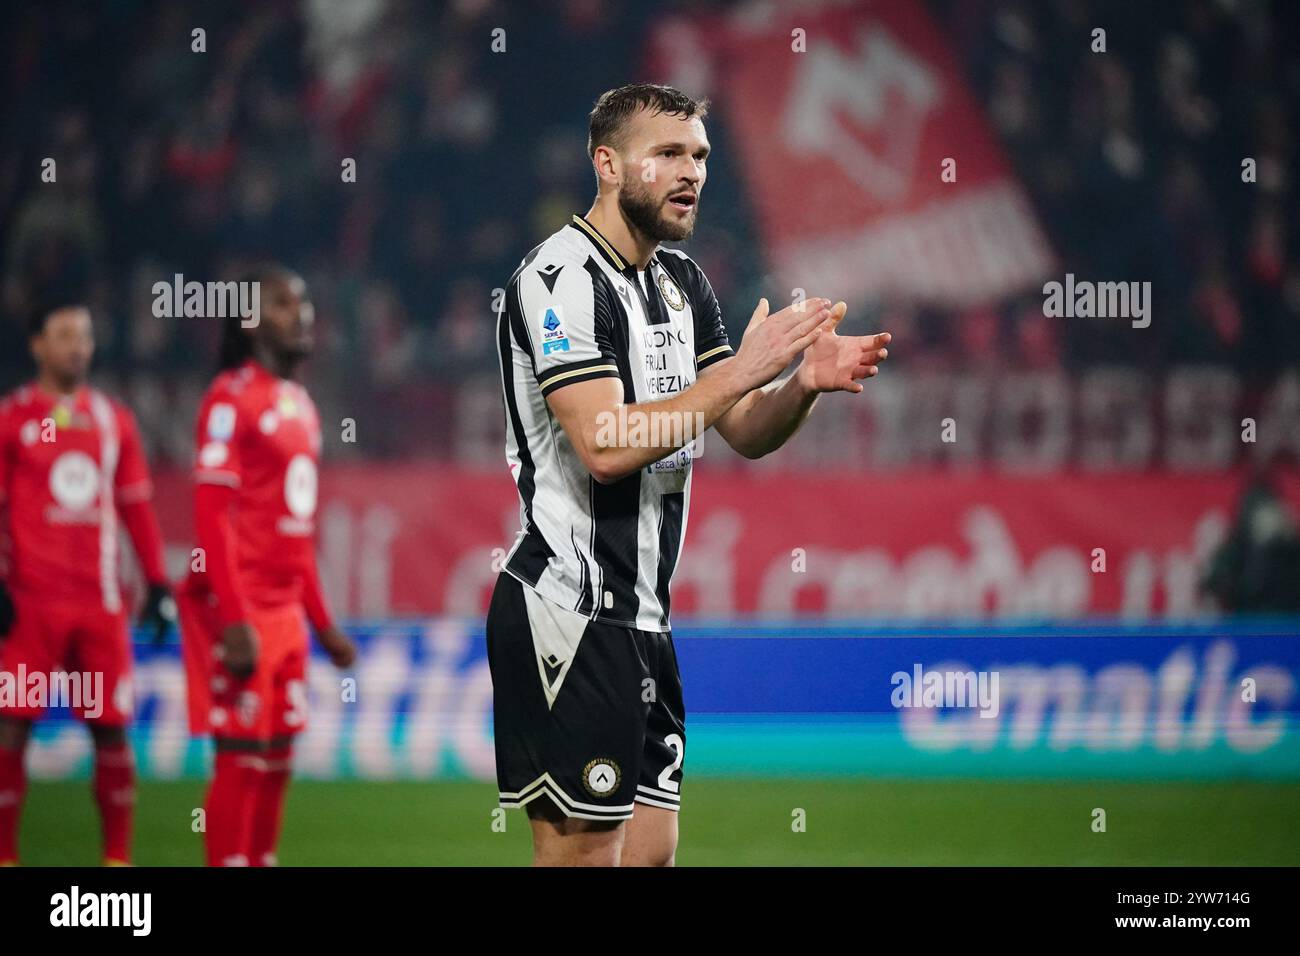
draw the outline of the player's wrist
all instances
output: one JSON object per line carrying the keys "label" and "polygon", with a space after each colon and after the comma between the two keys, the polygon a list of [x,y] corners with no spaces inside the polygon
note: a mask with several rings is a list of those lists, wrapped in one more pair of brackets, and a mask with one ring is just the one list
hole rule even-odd
{"label": "player's wrist", "polygon": [[787,387],[796,389],[800,397],[805,399],[814,397],[820,393],[814,381],[811,371],[811,367],[808,362],[801,360],[794,373],[786,383]]}
{"label": "player's wrist", "polygon": [[761,373],[751,368],[738,354],[736,359],[719,365],[716,375],[710,377],[717,381],[723,392],[728,408],[751,391],[764,385]]}
{"label": "player's wrist", "polygon": [[229,608],[219,606],[217,618],[222,630],[249,625],[249,615],[246,608],[241,606]]}

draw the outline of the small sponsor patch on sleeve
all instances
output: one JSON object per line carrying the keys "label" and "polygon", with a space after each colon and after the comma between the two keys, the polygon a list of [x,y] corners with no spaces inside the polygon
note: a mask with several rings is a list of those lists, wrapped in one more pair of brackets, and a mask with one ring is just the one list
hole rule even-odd
{"label": "small sponsor patch on sleeve", "polygon": [[570,343],[563,327],[563,320],[558,305],[546,308],[541,324],[543,345],[543,356],[558,351],[570,352]]}
{"label": "small sponsor patch on sleeve", "polygon": [[210,410],[207,425],[207,434],[209,439],[219,442],[227,441],[233,436],[236,418],[236,412],[234,406],[228,403],[215,403]]}

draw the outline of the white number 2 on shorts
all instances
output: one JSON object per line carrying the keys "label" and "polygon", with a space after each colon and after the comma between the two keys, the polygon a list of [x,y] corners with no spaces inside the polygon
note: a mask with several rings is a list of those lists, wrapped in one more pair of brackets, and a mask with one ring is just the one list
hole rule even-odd
{"label": "white number 2 on shorts", "polygon": [[663,790],[670,793],[678,793],[680,788],[679,783],[671,779],[672,774],[681,766],[684,754],[684,742],[681,736],[675,733],[668,735],[665,739],[665,744],[675,752],[675,761],[664,769],[658,777],[658,786]]}

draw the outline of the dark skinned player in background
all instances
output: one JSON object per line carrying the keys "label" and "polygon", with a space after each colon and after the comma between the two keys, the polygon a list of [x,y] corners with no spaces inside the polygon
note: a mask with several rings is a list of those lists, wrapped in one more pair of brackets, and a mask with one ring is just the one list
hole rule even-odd
{"label": "dark skinned player in background", "polygon": [[295,737],[307,726],[306,670],[309,653],[308,621],[336,667],[347,668],[355,658],[355,644],[334,624],[319,582],[314,547],[321,432],[316,408],[295,375],[314,347],[314,312],[303,278],[280,266],[270,266],[244,280],[260,284],[260,316],[246,329],[238,316],[226,320],[219,373],[203,400],[197,424],[197,458],[194,471],[196,532],[201,556],[178,594],[191,731],[214,736],[216,750],[214,774],[206,803],[205,856],[209,866],[274,866]]}

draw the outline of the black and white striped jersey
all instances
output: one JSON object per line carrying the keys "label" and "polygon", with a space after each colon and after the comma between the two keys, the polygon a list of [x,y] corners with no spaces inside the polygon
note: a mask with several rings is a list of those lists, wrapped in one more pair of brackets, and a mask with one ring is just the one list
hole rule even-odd
{"label": "black and white striped jersey", "polygon": [[600,621],[648,631],[669,631],[669,586],[685,533],[694,449],[689,446],[617,482],[601,485],[590,475],[547,404],[546,397],[564,386],[601,377],[619,377],[627,404],[666,398],[692,385],[699,371],[732,355],[714,291],[698,266],[681,252],[660,248],[642,273],[624,259],[584,217],[577,216],[531,252],[511,278],[498,312],[497,336],[506,414],[506,457],[521,499],[521,527],[504,569],[549,600]]}

